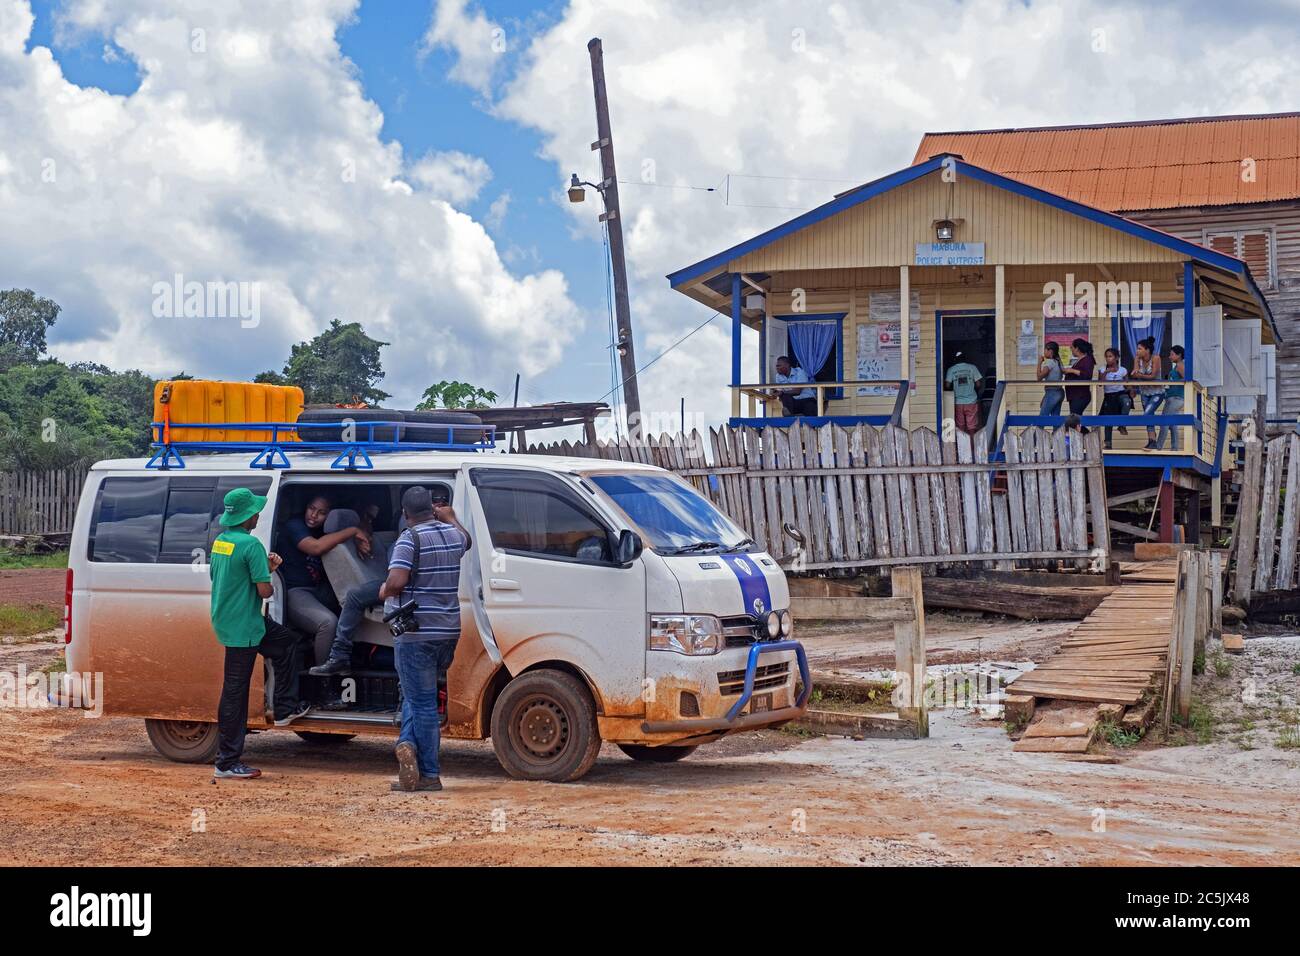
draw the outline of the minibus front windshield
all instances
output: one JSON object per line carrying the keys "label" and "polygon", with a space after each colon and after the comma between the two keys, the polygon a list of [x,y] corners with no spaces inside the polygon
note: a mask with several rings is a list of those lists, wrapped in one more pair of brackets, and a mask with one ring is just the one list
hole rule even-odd
{"label": "minibus front windshield", "polygon": [[702,552],[737,552],[747,550],[754,542],[705,498],[684,482],[663,474],[606,474],[589,476],[589,480],[600,488],[641,532],[647,545],[660,554],[680,554]]}

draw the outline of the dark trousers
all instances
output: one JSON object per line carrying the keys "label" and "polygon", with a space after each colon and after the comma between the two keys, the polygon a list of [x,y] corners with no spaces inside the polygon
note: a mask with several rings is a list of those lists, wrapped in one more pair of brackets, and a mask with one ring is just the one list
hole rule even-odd
{"label": "dark trousers", "polygon": [[[1100,411],[1100,415],[1128,415],[1132,407],[1131,400],[1127,392],[1105,393]],[[1110,448],[1112,444],[1113,427],[1107,425],[1104,429],[1104,439],[1105,447]]]}
{"label": "dark trousers", "polygon": [[800,417],[816,415],[817,405],[815,397],[797,399],[782,395],[781,400],[784,413],[788,416],[796,416]]}
{"label": "dark trousers", "polygon": [[248,698],[253,668],[259,653],[271,662],[274,671],[273,712],[277,720],[288,716],[298,704],[298,646],[300,638],[298,632],[266,618],[265,635],[259,645],[252,647],[226,647],[223,685],[218,711],[219,746],[216,767],[226,770],[238,763],[243,753],[248,715]]}
{"label": "dark trousers", "polygon": [[1074,393],[1067,390],[1067,402],[1071,413],[1081,416],[1086,413],[1091,401],[1091,393],[1086,390]]}

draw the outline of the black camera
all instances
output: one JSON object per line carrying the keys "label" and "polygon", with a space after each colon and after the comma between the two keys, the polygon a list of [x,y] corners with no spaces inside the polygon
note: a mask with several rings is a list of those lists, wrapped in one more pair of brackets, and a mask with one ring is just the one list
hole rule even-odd
{"label": "black camera", "polygon": [[401,604],[396,608],[383,616],[383,620],[388,626],[391,634],[396,638],[408,633],[418,631],[419,625],[416,616],[417,603],[414,599]]}

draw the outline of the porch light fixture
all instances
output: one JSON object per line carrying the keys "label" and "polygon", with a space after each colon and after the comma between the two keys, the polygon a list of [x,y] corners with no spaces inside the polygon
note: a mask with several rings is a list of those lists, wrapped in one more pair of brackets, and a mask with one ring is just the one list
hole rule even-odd
{"label": "porch light fixture", "polygon": [[570,203],[580,203],[585,201],[585,190],[576,173],[572,173],[571,182],[567,192]]}
{"label": "porch light fixture", "polygon": [[945,219],[934,222],[936,238],[937,242],[949,242],[953,241],[955,230],[955,225],[953,221],[949,219]]}

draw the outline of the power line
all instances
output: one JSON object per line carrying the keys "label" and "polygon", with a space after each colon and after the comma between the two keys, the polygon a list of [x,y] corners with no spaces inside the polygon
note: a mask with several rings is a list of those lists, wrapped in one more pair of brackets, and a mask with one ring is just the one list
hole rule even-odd
{"label": "power line", "polygon": [[[636,370],[635,375],[638,376],[670,352],[682,344],[696,333],[714,321],[721,314],[711,309],[710,317],[662,351],[647,363]],[[600,401],[612,394],[612,390],[595,400]]]}

